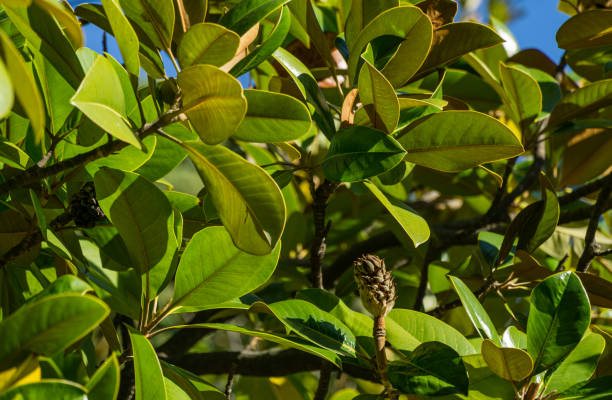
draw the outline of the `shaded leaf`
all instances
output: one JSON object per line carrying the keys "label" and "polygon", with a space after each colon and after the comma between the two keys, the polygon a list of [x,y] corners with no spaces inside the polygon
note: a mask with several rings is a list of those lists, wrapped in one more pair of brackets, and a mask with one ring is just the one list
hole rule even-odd
{"label": "shaded leaf", "polygon": [[120,369],[119,363],[115,354],[111,353],[110,357],[98,368],[87,384],[87,398],[90,400],[116,400],[119,392]]}
{"label": "shaded leaf", "polygon": [[394,89],[386,78],[371,64],[365,59],[358,78],[359,96],[365,110],[368,114],[374,128],[388,133],[392,133],[398,125],[400,113],[400,105]]}
{"label": "shaded leaf", "polygon": [[64,380],[52,380],[47,381],[42,381],[19,386],[0,394],[0,400],[29,399],[40,399],[69,400],[88,400],[87,391],[81,386],[72,382]]}
{"label": "shaded leaf", "polygon": [[430,46],[432,33],[431,22],[420,9],[410,6],[389,9],[376,16],[359,34],[354,43],[349,49],[349,76],[350,82],[355,82],[361,54],[368,43],[377,38],[386,35],[394,36],[405,39],[398,49],[394,58],[383,68],[382,72],[395,88],[406,82],[421,66],[425,59]]}
{"label": "shaded leaf", "polygon": [[173,0],[119,0],[122,8],[128,18],[134,22],[146,35],[149,40],[156,46],[161,49],[166,50],[170,49],[171,42],[174,28],[174,19],[175,17]]}
{"label": "shaded leaf", "polygon": [[433,396],[456,393],[462,393],[467,394],[469,382],[465,366],[460,356],[451,347],[439,342],[427,342],[420,345],[405,358],[389,365],[388,370],[389,379],[393,386],[403,393],[421,395],[429,395]]}
{"label": "shaded leaf", "polygon": [[612,37],[610,30],[610,26],[612,26],[612,10],[587,10],[576,15],[566,21],[557,31],[556,38],[559,47],[563,49],[569,50],[610,44]]}
{"label": "shaded leaf", "polygon": [[226,13],[219,19],[219,24],[235,32],[239,35],[243,35],[252,27],[268,15],[290,0],[244,0],[236,4]]}
{"label": "shaded leaf", "polygon": [[553,108],[549,119],[548,126],[551,127],[562,123],[588,114],[601,108],[612,104],[612,79],[608,79],[599,81],[589,84],[577,89],[573,92],[565,95],[561,101]]}
{"label": "shaded leaf", "polygon": [[338,319],[332,315],[320,309],[307,301],[294,299],[267,304],[258,301],[251,306],[251,311],[264,312],[272,314],[278,318],[286,327],[288,331],[293,331],[298,335],[322,347],[342,355],[348,354],[355,357],[356,351],[356,338],[349,328]]}

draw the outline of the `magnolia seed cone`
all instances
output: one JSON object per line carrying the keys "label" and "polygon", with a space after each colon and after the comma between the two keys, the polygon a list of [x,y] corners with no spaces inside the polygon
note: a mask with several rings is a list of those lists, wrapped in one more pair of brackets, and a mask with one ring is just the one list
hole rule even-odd
{"label": "magnolia seed cone", "polygon": [[374,255],[365,255],[354,261],[354,269],[355,279],[360,295],[363,304],[366,309],[376,317],[380,316],[385,317],[393,307],[396,299],[394,282],[390,272],[386,270],[384,260]]}

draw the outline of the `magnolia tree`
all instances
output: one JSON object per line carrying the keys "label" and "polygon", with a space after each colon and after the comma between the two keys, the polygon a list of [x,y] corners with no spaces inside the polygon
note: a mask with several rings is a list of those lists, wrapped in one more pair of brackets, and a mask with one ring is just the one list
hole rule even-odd
{"label": "magnolia tree", "polygon": [[[76,7],[52,0],[0,0],[0,393],[0,399],[361,399],[597,399],[612,398],[612,197],[612,12],[605,1],[561,0],[558,7],[570,16],[557,32],[556,44],[565,51],[558,64],[536,49],[519,50],[505,24],[491,17],[491,25],[455,20],[458,4],[450,0],[241,0],[108,0]],[[118,52],[99,54],[83,45],[83,24],[115,38]]]}

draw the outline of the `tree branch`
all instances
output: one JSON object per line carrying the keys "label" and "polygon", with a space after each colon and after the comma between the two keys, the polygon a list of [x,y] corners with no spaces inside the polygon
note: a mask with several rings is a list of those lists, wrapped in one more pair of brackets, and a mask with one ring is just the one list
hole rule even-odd
{"label": "tree branch", "polygon": [[[269,350],[253,352],[225,351],[196,354],[192,353],[169,359],[169,362],[198,375],[213,374],[224,374],[231,370],[233,364],[240,359],[235,373],[240,375],[265,377],[274,376],[285,376],[301,372],[317,370],[321,368],[321,358],[293,349],[286,349],[274,348]],[[344,362],[342,372],[354,377],[375,382],[380,382],[374,370]]]}
{"label": "tree branch", "polygon": [[[32,167],[15,175],[4,182],[0,184],[0,195],[6,194],[11,190],[23,187],[27,187],[34,184],[38,184],[41,180],[65,171],[79,166],[83,166],[93,161],[107,156],[128,146],[125,142],[115,140],[90,151],[47,167],[41,168],[37,166]],[[166,125],[172,122],[177,112],[171,111],[164,115],[159,119],[153,123],[144,125],[138,136],[142,139]]]}
{"label": "tree branch", "polygon": [[610,195],[612,192],[612,179],[610,179],[602,188],[598,196],[596,203],[593,207],[585,237],[585,246],[577,265],[577,271],[586,272],[598,249],[598,245],[595,240],[595,235],[597,231],[601,215],[606,211],[606,206],[609,201]]}

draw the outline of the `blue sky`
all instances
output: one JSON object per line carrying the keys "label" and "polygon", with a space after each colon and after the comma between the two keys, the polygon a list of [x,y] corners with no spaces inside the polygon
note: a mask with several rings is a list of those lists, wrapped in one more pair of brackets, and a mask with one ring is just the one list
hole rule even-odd
{"label": "blue sky", "polygon": [[[557,47],[555,39],[555,34],[558,29],[568,17],[567,15],[562,13],[557,10],[557,6],[558,0],[522,0],[517,3],[523,9],[524,14],[518,19],[510,23],[509,27],[514,34],[521,49],[536,48],[542,51],[552,59],[555,63],[558,62],[562,54],[562,50]],[[101,34],[99,30],[91,25],[84,26],[84,30],[86,41],[86,45],[96,51],[101,52]],[[120,59],[120,55],[117,47],[112,39],[108,41],[109,52],[115,57]],[[164,60],[167,65],[168,71],[174,70],[168,59]],[[86,2],[82,0],[75,0],[69,2],[74,5]]]}

